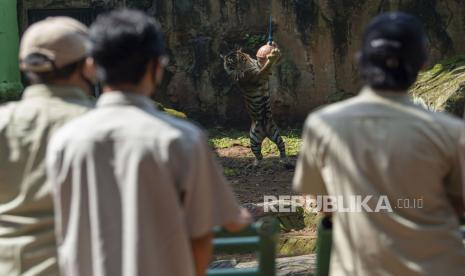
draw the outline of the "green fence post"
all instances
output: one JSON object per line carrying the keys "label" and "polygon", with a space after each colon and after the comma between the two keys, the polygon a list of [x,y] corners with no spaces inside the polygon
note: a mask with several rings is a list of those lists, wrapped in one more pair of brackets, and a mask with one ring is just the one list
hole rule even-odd
{"label": "green fence post", "polygon": [[332,244],[332,218],[325,215],[320,221],[318,225],[318,229],[316,245],[316,271],[315,276],[325,276],[329,275],[330,265],[330,260]]}
{"label": "green fence post", "polygon": [[263,220],[259,222],[260,224],[257,228],[258,233],[261,237],[259,247],[259,267],[260,275],[265,276],[272,275],[276,275],[276,235],[279,230],[279,224],[276,220],[272,219],[273,220]]}
{"label": "green fence post", "polygon": [[22,88],[18,64],[18,56],[19,38],[17,18],[17,5],[16,0],[1,0],[0,3],[0,102],[17,98]]}

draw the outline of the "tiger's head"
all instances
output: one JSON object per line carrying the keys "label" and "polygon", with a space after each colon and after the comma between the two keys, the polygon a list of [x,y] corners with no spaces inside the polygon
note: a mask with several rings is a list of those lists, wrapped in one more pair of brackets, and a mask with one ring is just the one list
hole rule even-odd
{"label": "tiger's head", "polygon": [[243,78],[246,72],[250,70],[254,65],[254,60],[251,56],[246,53],[242,52],[242,49],[232,51],[223,57],[224,63],[224,68],[228,75],[230,75],[234,81],[238,81]]}

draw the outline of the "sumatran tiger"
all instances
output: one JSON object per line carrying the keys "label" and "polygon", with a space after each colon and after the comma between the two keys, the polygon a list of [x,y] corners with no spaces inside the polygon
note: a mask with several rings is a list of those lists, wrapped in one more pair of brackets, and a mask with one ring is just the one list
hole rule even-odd
{"label": "sumatran tiger", "polygon": [[253,165],[258,165],[263,158],[261,151],[262,142],[267,137],[277,145],[282,159],[286,159],[285,145],[278,128],[272,117],[269,86],[269,78],[272,67],[280,57],[280,52],[276,47],[265,57],[265,62],[261,63],[240,50],[235,50],[223,57],[225,70],[228,74],[239,86],[252,122],[249,137],[250,137],[251,149],[256,158]]}

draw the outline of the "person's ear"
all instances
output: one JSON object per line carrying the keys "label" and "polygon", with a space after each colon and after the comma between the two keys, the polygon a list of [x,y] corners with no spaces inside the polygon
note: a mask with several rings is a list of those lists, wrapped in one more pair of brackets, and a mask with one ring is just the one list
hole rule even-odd
{"label": "person's ear", "polygon": [[160,60],[156,60],[155,62],[154,60],[152,67],[154,71],[155,83],[156,85],[160,85],[163,79],[164,71],[164,66]]}
{"label": "person's ear", "polygon": [[89,57],[88,56],[85,60],[83,68],[83,72],[84,76],[90,80],[94,83],[98,82],[97,81],[97,67],[93,58]]}

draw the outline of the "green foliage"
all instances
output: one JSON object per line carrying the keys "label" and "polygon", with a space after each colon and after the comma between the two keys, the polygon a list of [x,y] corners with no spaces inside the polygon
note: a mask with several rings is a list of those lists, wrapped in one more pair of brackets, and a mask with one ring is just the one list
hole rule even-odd
{"label": "green foliage", "polygon": [[255,35],[250,34],[246,34],[245,37],[245,46],[246,48],[254,50],[257,49],[263,45],[267,42],[267,36],[263,34],[259,35],[260,34],[253,34]]}
{"label": "green foliage", "polygon": [[447,111],[457,116],[462,117],[464,111],[465,97],[465,56],[459,56],[444,60],[435,65],[431,68],[422,72],[419,76],[417,81],[414,86],[410,89],[409,94],[415,101],[424,103],[429,109],[437,111]]}
{"label": "green foliage", "polygon": [[[277,217],[281,227],[280,227],[282,231],[287,232],[294,230],[301,230],[305,228],[304,214],[305,212],[303,207],[299,206],[295,209],[295,212],[287,213],[280,213]],[[286,203],[282,205],[286,206],[284,207],[291,209],[291,202]]]}
{"label": "green foliage", "polygon": [[323,215],[319,213],[312,212],[305,210],[304,213],[304,222],[305,226],[310,228],[312,227],[316,227],[316,226],[321,219]]}

